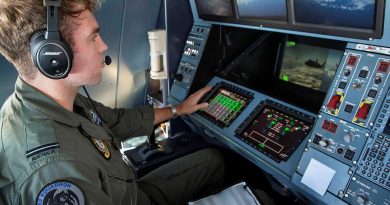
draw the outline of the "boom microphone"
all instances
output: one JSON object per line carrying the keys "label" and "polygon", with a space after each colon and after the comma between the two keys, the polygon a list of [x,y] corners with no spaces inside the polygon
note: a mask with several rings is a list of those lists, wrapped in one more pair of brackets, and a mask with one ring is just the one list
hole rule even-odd
{"label": "boom microphone", "polygon": [[104,62],[106,65],[110,65],[112,61],[113,60],[109,57],[111,56],[106,55],[108,56],[105,56]]}

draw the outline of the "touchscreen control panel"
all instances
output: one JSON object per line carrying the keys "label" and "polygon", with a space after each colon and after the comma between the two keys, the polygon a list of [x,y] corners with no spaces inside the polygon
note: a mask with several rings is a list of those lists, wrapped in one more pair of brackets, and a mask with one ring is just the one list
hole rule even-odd
{"label": "touchscreen control panel", "polygon": [[254,111],[242,124],[236,131],[236,137],[242,140],[261,152],[272,159],[278,162],[287,160],[304,139],[308,136],[312,128],[314,122],[314,118],[277,103],[270,100],[266,100],[259,105]]}
{"label": "touchscreen control panel", "polygon": [[249,92],[229,84],[222,82],[214,86],[211,92],[201,101],[205,102],[209,102],[209,106],[199,111],[199,114],[212,122],[222,128],[227,127],[234,121],[250,102],[253,98],[253,94]]}

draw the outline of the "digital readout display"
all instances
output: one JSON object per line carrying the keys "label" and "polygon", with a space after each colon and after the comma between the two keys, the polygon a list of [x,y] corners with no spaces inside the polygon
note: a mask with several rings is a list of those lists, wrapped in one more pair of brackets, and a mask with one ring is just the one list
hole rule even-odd
{"label": "digital readout display", "polygon": [[310,124],[290,115],[271,107],[265,106],[261,112],[248,125],[238,137],[270,157],[277,161],[286,161],[294,151],[300,144],[303,139],[310,133],[311,128]]}
{"label": "digital readout display", "polygon": [[208,101],[210,105],[201,111],[208,116],[208,118],[217,123],[226,127],[230,125],[236,118],[241,111],[246,107],[250,100],[246,97],[237,93],[224,88],[220,88]]}

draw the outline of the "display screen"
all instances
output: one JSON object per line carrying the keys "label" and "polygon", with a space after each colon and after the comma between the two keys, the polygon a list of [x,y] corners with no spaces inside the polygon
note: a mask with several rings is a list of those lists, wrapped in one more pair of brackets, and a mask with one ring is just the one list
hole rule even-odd
{"label": "display screen", "polygon": [[326,25],[331,26],[350,27],[362,29],[368,29],[373,30],[375,23],[375,0],[294,0],[295,12],[295,19],[297,23],[306,23]]}
{"label": "display screen", "polygon": [[286,41],[280,67],[279,79],[285,81],[319,91],[326,92],[328,89],[332,81],[338,67],[340,61],[343,55],[343,51],[334,49],[300,43],[293,41]]}
{"label": "display screen", "polygon": [[211,94],[206,101],[209,103],[209,106],[204,109],[200,110],[200,114],[219,126],[222,127],[228,127],[238,116],[242,111],[249,103],[252,97],[246,94],[237,92],[232,89],[227,88],[219,85],[214,88],[215,90],[211,91]]}
{"label": "display screen", "polygon": [[228,17],[232,17],[234,16],[232,2],[231,0],[196,0],[196,2],[198,10],[200,16],[211,16]]}
{"label": "display screen", "polygon": [[287,13],[286,0],[236,0],[237,4],[238,12],[240,18],[251,18],[269,20],[280,20],[287,21]]}
{"label": "display screen", "polygon": [[294,151],[311,131],[312,125],[298,118],[284,112],[274,107],[266,105],[260,109],[257,115],[247,123],[243,130],[239,132],[237,136],[247,143],[259,150],[276,161],[285,161],[292,155]]}

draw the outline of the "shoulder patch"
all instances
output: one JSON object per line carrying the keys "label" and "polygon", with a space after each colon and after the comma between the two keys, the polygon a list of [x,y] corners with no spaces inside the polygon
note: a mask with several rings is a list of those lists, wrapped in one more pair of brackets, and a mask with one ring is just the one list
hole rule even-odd
{"label": "shoulder patch", "polygon": [[85,203],[85,199],[84,194],[80,188],[76,185],[70,182],[66,181],[57,181],[46,185],[42,188],[37,197],[36,201],[36,205],[55,205],[59,204],[76,205],[84,205]]}

